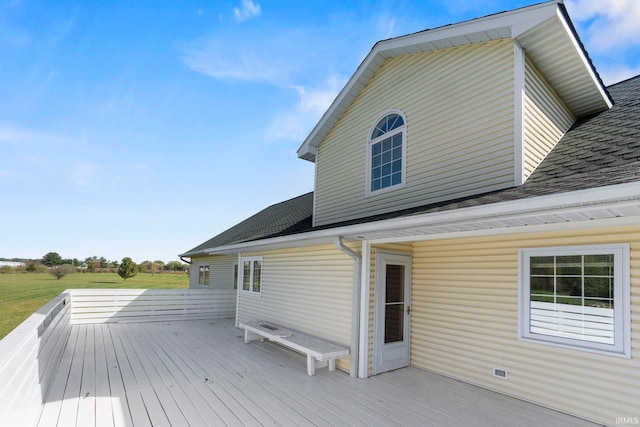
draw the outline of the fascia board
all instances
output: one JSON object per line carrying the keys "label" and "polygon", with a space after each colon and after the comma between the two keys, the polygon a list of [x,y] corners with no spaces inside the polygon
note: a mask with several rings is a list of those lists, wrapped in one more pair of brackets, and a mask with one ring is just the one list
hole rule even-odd
{"label": "fascia board", "polygon": [[514,39],[513,28],[517,29],[518,34],[537,25],[553,16],[557,11],[560,0],[540,4],[508,12],[503,12],[498,14],[407,35],[377,42],[324,114],[300,147],[297,152],[299,158],[314,162],[317,154],[317,148],[320,141],[348,106],[344,101],[347,96],[353,99],[352,91],[357,87],[361,88],[375,71],[381,66],[385,59],[399,55],[398,51],[405,51],[408,47],[437,42],[442,40],[459,39],[470,35],[469,43],[473,43],[471,35],[501,29],[500,34],[510,34]]}
{"label": "fascia board", "polygon": [[333,228],[269,239],[202,250],[208,254],[233,253],[271,248],[329,243],[337,236],[362,236],[366,238],[367,233],[373,233],[379,230],[400,230],[427,225],[452,224],[499,216],[507,220],[511,216],[520,216],[524,214],[537,215],[544,215],[563,209],[578,209],[590,206],[614,204],[626,201],[640,202],[640,182],[634,182],[571,192],[496,203],[488,205],[477,206],[433,213],[419,214],[406,217],[391,219]]}
{"label": "fascia board", "polygon": [[607,109],[613,107],[613,102],[609,94],[606,90],[601,80],[597,75],[582,46],[577,37],[575,31],[569,21],[565,12],[558,8],[556,12],[556,18],[563,27],[574,48],[576,53],[579,57],[584,66],[585,70],[588,74],[593,82],[594,86],[607,105]]}

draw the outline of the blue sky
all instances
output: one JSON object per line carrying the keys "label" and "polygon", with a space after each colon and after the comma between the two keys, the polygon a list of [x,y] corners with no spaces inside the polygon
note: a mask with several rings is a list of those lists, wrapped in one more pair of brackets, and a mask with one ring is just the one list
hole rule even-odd
{"label": "blue sky", "polygon": [[[376,41],[532,4],[532,1],[469,0],[427,1],[282,1],[240,0],[214,1],[94,1],[0,0],[0,257],[38,258],[53,250],[66,258],[100,256],[116,261],[128,255],[138,262],[157,259],[168,261],[267,206],[313,190],[313,164],[296,158],[297,148]],[[575,0],[565,2],[580,36],[605,83],[611,84],[640,73],[640,3],[636,0]]]}

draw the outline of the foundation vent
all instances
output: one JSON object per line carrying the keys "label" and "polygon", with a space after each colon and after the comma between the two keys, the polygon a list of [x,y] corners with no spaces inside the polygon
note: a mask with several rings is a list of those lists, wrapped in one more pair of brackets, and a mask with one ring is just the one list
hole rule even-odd
{"label": "foundation vent", "polygon": [[502,379],[508,379],[508,370],[501,368],[495,368],[494,366],[493,371],[493,376]]}

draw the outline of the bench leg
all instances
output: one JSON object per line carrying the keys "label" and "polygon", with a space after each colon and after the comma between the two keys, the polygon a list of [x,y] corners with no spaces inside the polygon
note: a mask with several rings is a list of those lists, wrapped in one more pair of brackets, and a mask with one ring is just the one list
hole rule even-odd
{"label": "bench leg", "polygon": [[328,361],[328,368],[330,372],[336,371],[335,370],[335,359],[331,359],[329,360]]}
{"label": "bench leg", "polygon": [[312,355],[307,355],[307,367],[308,375],[311,376],[315,375],[315,357],[311,356]]}

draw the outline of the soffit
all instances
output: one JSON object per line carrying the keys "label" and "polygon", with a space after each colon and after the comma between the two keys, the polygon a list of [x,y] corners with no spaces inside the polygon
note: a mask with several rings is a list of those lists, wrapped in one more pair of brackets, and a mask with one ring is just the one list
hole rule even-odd
{"label": "soffit", "polygon": [[609,97],[594,70],[589,60],[563,15],[559,13],[541,24],[515,38],[525,51],[525,53],[532,61],[576,117],[582,117],[606,110],[612,105]]}
{"label": "soffit", "polygon": [[613,203],[607,206],[579,206],[567,207],[544,212],[497,215],[493,217],[449,222],[417,224],[403,228],[383,228],[356,235],[347,235],[343,237],[354,239],[363,238],[376,243],[440,239],[457,237],[464,235],[506,234],[519,232],[562,229],[567,230],[573,228],[596,226],[603,226],[606,221],[610,225],[640,224],[640,204],[638,200]]}

